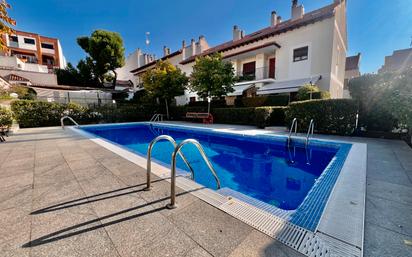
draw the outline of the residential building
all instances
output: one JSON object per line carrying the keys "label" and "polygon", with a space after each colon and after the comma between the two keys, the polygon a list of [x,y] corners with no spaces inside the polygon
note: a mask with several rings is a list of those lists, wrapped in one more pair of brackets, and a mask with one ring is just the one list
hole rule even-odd
{"label": "residential building", "polygon": [[[5,39],[8,49],[8,51],[3,55],[17,57],[21,62],[26,63],[28,67],[36,65],[40,65],[46,68],[48,72],[53,72],[54,68],[66,68],[66,62],[60,42],[57,38],[52,38],[29,32],[17,31],[12,35],[5,34],[1,36]],[[25,67],[19,67],[23,69]],[[32,71],[34,70],[28,69],[26,69]]]}
{"label": "residential building", "polygon": [[116,69],[117,76],[117,80],[121,83],[117,83],[120,84],[124,85],[127,83],[124,81],[129,81],[132,83],[134,91],[138,90],[138,85],[139,83],[137,79],[131,71],[143,66],[154,61],[155,60],[155,56],[151,54],[145,53],[144,54],[140,48],[137,48],[133,53],[129,54],[125,61],[125,65],[123,67]]}
{"label": "residential building", "polygon": [[349,82],[351,79],[359,77],[361,75],[360,70],[360,63],[361,55],[359,52],[357,55],[348,57],[346,58],[345,73],[344,88],[343,97],[346,98],[351,98],[350,93],[348,87]]}
{"label": "residential building", "polygon": [[408,49],[397,50],[393,52],[393,54],[385,57],[385,62],[384,64],[378,72],[380,73],[385,72],[401,72],[408,68],[412,68],[412,48],[408,48]]}
{"label": "residential building", "polygon": [[0,93],[2,89],[3,90],[8,90],[11,86],[9,82],[4,78],[1,75],[0,78]]}
{"label": "residential building", "polygon": [[[183,63],[186,59],[201,55],[206,52],[210,48],[204,36],[199,36],[197,43],[194,39],[191,39],[190,44],[186,44],[185,40],[182,41],[181,49],[171,52],[170,48],[163,46],[163,57],[157,60],[153,60],[150,62],[135,69],[129,72],[133,73],[136,79],[136,83],[142,86],[143,80],[143,76],[145,72],[155,67],[156,61],[161,60],[166,60],[180,69],[189,76],[191,74],[193,65],[191,64],[188,65]],[[186,90],[184,95],[176,97],[176,101],[177,105],[183,105],[191,101],[196,101],[200,99],[195,92],[191,92],[190,90]]]}
{"label": "residential building", "polygon": [[[230,61],[241,81],[235,84],[235,91],[227,96],[227,101],[232,104],[235,97],[278,94],[286,93],[295,94],[301,86],[308,84],[316,84],[323,90],[330,92],[332,98],[342,98],[344,89],[345,66],[347,46],[346,11],[346,0],[335,0],[330,4],[322,8],[306,13],[303,5],[299,4],[297,0],[293,0],[291,8],[291,18],[284,21],[274,10],[270,16],[270,22],[266,28],[247,34],[236,25],[233,27],[231,40],[219,45],[210,48],[202,36],[197,43],[193,39],[188,47],[183,41],[182,49],[172,53],[167,52],[162,59],[167,59],[187,74],[190,75],[197,57],[220,53],[226,61]],[[181,105],[198,99],[196,92],[186,92],[184,96],[176,97],[177,104]],[[139,80],[146,70],[154,67],[155,61],[132,71]]]}
{"label": "residential building", "polygon": [[4,68],[0,67],[0,76],[7,79],[10,84],[36,85],[57,85],[57,78],[55,74],[51,73],[50,73],[27,71],[16,69]]}

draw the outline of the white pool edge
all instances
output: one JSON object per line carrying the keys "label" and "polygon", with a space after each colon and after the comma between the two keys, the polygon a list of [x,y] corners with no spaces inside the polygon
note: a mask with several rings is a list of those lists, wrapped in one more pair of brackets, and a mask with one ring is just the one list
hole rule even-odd
{"label": "white pool edge", "polygon": [[[336,182],[326,204],[315,233],[281,220],[277,217],[239,200],[229,198],[209,189],[198,190],[192,193],[201,199],[254,227],[304,254],[308,252],[305,242],[316,242],[321,245],[319,253],[335,252],[339,256],[363,256],[364,228],[366,188],[366,173],[367,151],[366,144],[341,140],[321,139],[315,137],[317,141],[347,143],[352,145]],[[101,138],[95,136],[83,130],[72,127],[66,127],[88,139],[145,169],[148,161],[143,157]],[[244,135],[267,135],[285,138],[285,135],[277,135],[271,131],[246,128],[239,130],[229,130],[224,128],[208,127],[187,124],[181,124],[162,122],[161,124],[178,127],[202,129]],[[281,225],[269,227],[266,223],[266,228],[250,219],[251,210],[259,216],[266,217]],[[181,177],[177,179],[177,186],[185,190],[200,189],[201,185],[189,179]],[[165,179],[170,177],[170,169],[153,162],[152,167],[153,174]],[[98,126],[105,126],[135,124],[148,124],[148,122],[135,122],[131,123],[111,124],[103,124]],[[281,234],[286,230],[297,230],[296,238],[292,237],[289,231],[286,236]],[[347,195],[347,188],[352,190],[353,199]],[[299,237],[302,241],[297,244],[290,243],[291,239],[298,241]],[[242,212],[249,213],[249,218],[242,218]],[[362,224],[349,227],[345,224]],[[350,206],[351,213],[345,212]],[[329,249],[322,252],[322,248]],[[317,249],[313,248],[312,254]],[[342,214],[345,218],[343,223]],[[357,238],[356,242],[352,239]],[[303,139],[305,137],[297,137]]]}

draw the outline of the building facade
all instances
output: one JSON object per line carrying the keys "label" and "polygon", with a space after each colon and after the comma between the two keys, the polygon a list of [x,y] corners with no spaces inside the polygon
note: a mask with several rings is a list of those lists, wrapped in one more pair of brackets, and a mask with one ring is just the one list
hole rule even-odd
{"label": "building facade", "polygon": [[[29,71],[46,72],[52,73],[55,68],[66,68],[66,62],[61,45],[58,39],[42,36],[38,34],[29,32],[17,31],[12,35],[2,35],[7,43],[8,51],[3,55],[13,57],[17,60],[17,68],[24,69]],[[19,61],[25,64],[18,66]],[[2,63],[0,66],[4,66]]]}
{"label": "building facade", "polygon": [[[234,102],[232,98],[246,96],[282,94],[287,93],[292,94],[298,91],[300,87],[309,84],[316,84],[323,90],[330,92],[332,98],[344,98],[344,85],[347,44],[346,11],[346,0],[335,0],[330,4],[322,8],[306,13],[303,5],[296,0],[292,0],[291,15],[290,19],[284,21],[275,11],[271,13],[268,26],[260,30],[247,34],[236,25],[232,28],[232,40],[210,48],[203,36],[196,43],[193,39],[188,47],[184,41],[181,49],[171,54],[167,54],[161,59],[167,59],[188,75],[190,75],[197,57],[220,53],[224,59],[232,63],[240,82],[235,84],[235,91],[228,95],[228,102]],[[197,99],[196,93],[187,91],[184,96],[176,97],[177,104],[181,105]],[[139,80],[146,70],[154,67],[155,61],[132,71]]]}
{"label": "building facade", "polygon": [[388,56],[385,57],[385,61],[384,64],[378,72],[380,73],[387,72],[400,72],[404,71],[404,70],[412,67],[412,48],[407,48],[409,49],[403,49],[394,51],[392,55]]}
{"label": "building facade", "polygon": [[359,52],[358,54],[354,56],[350,56],[346,58],[345,72],[344,89],[343,97],[346,98],[351,98],[348,86],[350,80],[361,76],[360,69],[360,65],[361,55]]}

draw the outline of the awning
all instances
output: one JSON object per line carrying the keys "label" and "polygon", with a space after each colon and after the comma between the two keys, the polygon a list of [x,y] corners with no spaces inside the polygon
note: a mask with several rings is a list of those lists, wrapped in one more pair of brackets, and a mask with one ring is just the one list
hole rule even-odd
{"label": "awning", "polygon": [[249,83],[251,84],[245,84],[237,86],[234,86],[233,88],[235,91],[231,93],[228,93],[227,96],[238,96],[242,95],[244,91],[249,89],[253,87],[255,84],[253,83]]}
{"label": "awning", "polygon": [[317,77],[313,78],[314,77],[310,78],[307,78],[291,80],[282,81],[278,81],[273,83],[267,84],[261,87],[257,90],[257,95],[263,95],[280,93],[297,92],[299,89],[301,87],[308,84],[314,84],[321,79],[321,77]]}

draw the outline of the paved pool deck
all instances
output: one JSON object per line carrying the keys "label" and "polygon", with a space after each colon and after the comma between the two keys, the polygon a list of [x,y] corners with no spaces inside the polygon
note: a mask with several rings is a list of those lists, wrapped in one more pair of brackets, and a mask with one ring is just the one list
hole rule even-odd
{"label": "paved pool deck", "polygon": [[[170,184],[154,176],[153,191],[144,191],[146,175],[145,170],[110,151],[81,136],[60,128],[40,128],[36,129],[23,129],[0,144],[0,256],[202,256],[303,256],[292,249],[274,240],[242,222],[186,192],[178,191],[179,208],[172,210],[164,209],[170,193]],[[401,141],[327,136],[322,138],[338,139],[368,144],[368,160],[364,256],[412,256],[412,247],[405,244],[404,240],[412,240],[412,149]],[[243,126],[226,126],[227,129],[248,129]]]}

